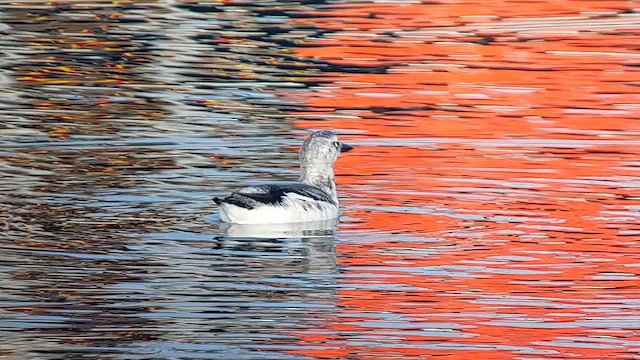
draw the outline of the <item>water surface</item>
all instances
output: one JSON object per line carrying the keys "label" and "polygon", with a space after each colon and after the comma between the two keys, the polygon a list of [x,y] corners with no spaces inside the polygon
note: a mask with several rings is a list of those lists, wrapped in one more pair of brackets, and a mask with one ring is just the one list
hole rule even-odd
{"label": "water surface", "polygon": [[[3,4],[0,20],[0,117],[0,227],[0,356],[9,359],[165,359],[451,358],[472,359],[635,358],[640,352],[640,161],[639,15],[628,1],[380,2],[239,2],[156,1],[59,3],[28,1]],[[301,228],[255,228],[219,226],[211,199],[245,184],[296,179],[297,148],[308,130],[333,129],[357,149],[342,156],[336,167],[344,214],[340,224],[322,224]]]}

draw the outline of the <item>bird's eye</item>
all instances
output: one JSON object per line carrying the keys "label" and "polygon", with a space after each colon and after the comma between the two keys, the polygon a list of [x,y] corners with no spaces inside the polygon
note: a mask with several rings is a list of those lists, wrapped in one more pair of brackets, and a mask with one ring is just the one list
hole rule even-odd
{"label": "bird's eye", "polygon": [[336,142],[333,143],[334,147],[339,148],[340,147],[340,143],[336,141]]}

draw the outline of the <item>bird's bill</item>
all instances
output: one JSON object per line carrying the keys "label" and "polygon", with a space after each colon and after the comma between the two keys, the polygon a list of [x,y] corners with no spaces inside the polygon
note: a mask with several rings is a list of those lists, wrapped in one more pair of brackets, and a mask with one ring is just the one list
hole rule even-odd
{"label": "bird's bill", "polygon": [[347,152],[353,149],[353,147],[349,145],[342,143],[341,142],[340,152],[343,153]]}

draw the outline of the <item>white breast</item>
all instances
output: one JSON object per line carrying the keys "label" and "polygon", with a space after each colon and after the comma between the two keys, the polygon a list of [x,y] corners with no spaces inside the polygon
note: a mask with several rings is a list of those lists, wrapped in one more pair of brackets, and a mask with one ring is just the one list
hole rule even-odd
{"label": "white breast", "polygon": [[338,206],[328,202],[315,200],[295,193],[287,193],[282,199],[281,203],[273,204],[265,204],[252,209],[248,209],[227,203],[221,204],[219,212],[222,221],[231,223],[244,224],[271,224],[301,222],[316,221],[335,219],[339,217],[340,211]]}

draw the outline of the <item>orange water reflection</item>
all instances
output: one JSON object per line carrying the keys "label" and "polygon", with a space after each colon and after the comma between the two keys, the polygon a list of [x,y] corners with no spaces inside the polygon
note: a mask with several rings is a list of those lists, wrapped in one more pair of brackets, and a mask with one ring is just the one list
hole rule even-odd
{"label": "orange water reflection", "polygon": [[331,31],[324,38],[297,51],[301,57],[320,59],[336,66],[336,72],[323,74],[325,84],[295,98],[309,104],[309,112],[299,114],[298,127],[341,129],[347,139],[359,145],[356,151],[340,159],[339,182],[348,199],[344,200],[348,217],[356,219],[341,228],[348,238],[336,247],[343,274],[338,313],[317,327],[298,333],[302,341],[321,348],[295,352],[311,356],[367,359],[440,357],[460,359],[561,358],[632,358],[640,353],[640,189],[638,157],[640,153],[640,57],[637,46],[640,16],[632,11],[632,4],[625,1],[486,2],[468,1],[400,5],[396,3],[335,5],[302,21]]}

